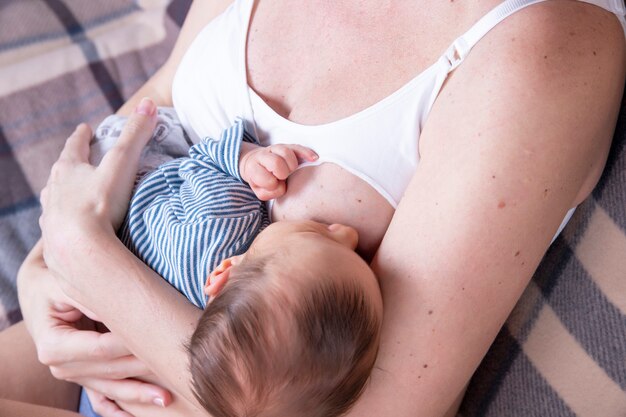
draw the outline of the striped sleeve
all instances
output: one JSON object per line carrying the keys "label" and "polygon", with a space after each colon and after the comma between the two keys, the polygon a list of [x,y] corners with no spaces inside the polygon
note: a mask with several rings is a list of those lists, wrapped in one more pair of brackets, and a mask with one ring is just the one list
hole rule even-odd
{"label": "striped sleeve", "polygon": [[238,122],[224,132],[219,140],[205,140],[191,148],[190,157],[176,159],[160,166],[140,183],[132,199],[127,218],[119,234],[120,238],[135,254],[197,306],[203,308],[207,302],[203,290],[207,276],[223,259],[244,253],[257,235],[269,222],[265,206],[239,177],[238,160],[242,140],[254,140],[245,133],[242,122]]}
{"label": "striped sleeve", "polygon": [[243,182],[239,170],[239,158],[241,147],[241,142],[244,140],[248,142],[257,143],[244,129],[243,121],[239,118],[232,126],[224,131],[219,139],[205,138],[198,144],[193,146],[190,151],[190,158],[219,170],[222,172]]}

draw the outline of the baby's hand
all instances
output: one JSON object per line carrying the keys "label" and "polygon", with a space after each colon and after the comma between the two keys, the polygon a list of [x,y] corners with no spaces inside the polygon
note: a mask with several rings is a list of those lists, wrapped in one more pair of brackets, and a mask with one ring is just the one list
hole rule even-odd
{"label": "baby's hand", "polygon": [[240,174],[243,180],[247,182],[255,194],[260,200],[265,201],[277,198],[283,195],[286,190],[286,179],[298,166],[302,162],[311,162],[317,160],[318,156],[314,151],[301,145],[281,144],[263,147],[245,143],[241,147],[240,164]]}

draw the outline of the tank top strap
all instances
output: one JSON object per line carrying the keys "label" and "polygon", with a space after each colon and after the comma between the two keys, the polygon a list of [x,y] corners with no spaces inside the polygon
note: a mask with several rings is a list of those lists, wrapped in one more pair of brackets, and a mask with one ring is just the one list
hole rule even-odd
{"label": "tank top strap", "polygon": [[[497,6],[484,16],[477,22],[465,33],[454,41],[443,55],[450,63],[449,71],[455,69],[466,57],[474,46],[493,28],[509,16],[522,9],[528,6],[546,1],[548,0],[507,0]],[[626,9],[622,0],[579,0],[579,1],[595,5],[613,13],[616,15],[626,30]]]}

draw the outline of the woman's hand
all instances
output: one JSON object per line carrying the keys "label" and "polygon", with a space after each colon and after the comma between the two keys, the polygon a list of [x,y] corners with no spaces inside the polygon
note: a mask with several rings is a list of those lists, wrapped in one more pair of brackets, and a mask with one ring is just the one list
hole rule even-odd
{"label": "woman's hand", "polygon": [[105,156],[99,166],[95,167],[88,162],[91,131],[87,125],[80,125],[69,137],[59,158],[52,168],[48,182],[41,195],[43,213],[40,219],[46,264],[51,269],[67,279],[71,276],[65,268],[75,255],[77,249],[87,249],[91,239],[101,235],[114,233],[121,224],[126,213],[134,182],[140,153],[152,134],[156,121],[156,107],[150,99],[144,99],[130,117],[117,143]]}
{"label": "woman's hand", "polygon": [[[61,291],[54,277],[45,264],[42,257],[42,245],[40,241],[33,249],[23,264],[18,275],[18,291],[25,323],[36,345],[39,360],[50,368],[52,375],[59,379],[76,383],[88,388],[96,402],[93,406],[105,417],[121,410],[114,401],[164,405],[171,401],[170,393],[158,386],[145,383],[132,378],[144,377],[150,374],[150,370],[128,350],[118,338],[110,332],[102,333],[97,331],[97,324],[80,311],[88,311],[70,299]],[[96,319],[92,313],[87,313],[91,318]]]}
{"label": "woman's hand", "polygon": [[109,415],[120,411],[114,401],[149,403],[162,406],[171,402],[171,395],[165,389],[137,380],[151,374],[150,370],[127,349],[123,342],[110,332],[100,333],[93,328],[86,330],[78,325],[84,318],[82,312],[86,312],[94,319],[95,315],[66,296],[59,288],[60,283],[66,293],[73,288],[73,283],[85,276],[73,269],[85,266],[77,261],[89,251],[89,242],[101,236],[115,239],[115,231],[123,222],[134,182],[139,155],[154,129],[156,108],[152,100],[144,99],[129,119],[116,146],[108,152],[98,167],[91,166],[88,161],[91,130],[83,124],[72,133],[52,170],[48,183],[42,193],[43,212],[40,221],[44,262],[25,261],[24,275],[41,277],[35,286],[46,285],[32,292],[39,295],[39,308],[33,310],[33,320],[28,320],[42,362],[50,367],[53,374],[58,378],[77,383],[88,388],[97,411]]}
{"label": "woman's hand", "polygon": [[[129,118],[117,143],[105,156],[97,168],[88,163],[90,131],[86,126],[79,127],[68,140],[42,195],[43,214],[40,219],[45,263],[63,292],[70,298],[92,310],[115,336],[92,335],[100,341],[104,339],[123,350],[103,357],[109,364],[93,370],[97,376],[104,370],[106,379],[119,379],[110,395],[107,388],[71,374],[71,378],[123,403],[153,400],[158,404],[168,405],[172,399],[165,390],[157,397],[137,393],[149,392],[153,386],[139,384],[140,391],[130,386],[123,371],[131,369],[123,358],[131,352],[157,376],[139,379],[165,386],[182,401],[172,401],[197,407],[188,383],[190,379],[186,352],[183,346],[193,332],[201,311],[129,251],[116,236],[115,230],[123,221],[131,194],[140,153],[151,136],[156,123],[156,108],[151,100],[145,98]],[[77,356],[70,358],[73,362],[93,362],[90,357]],[[98,350],[85,339],[83,346]],[[77,354],[90,353],[79,346]],[[112,372],[115,377],[106,378],[106,372]]]}

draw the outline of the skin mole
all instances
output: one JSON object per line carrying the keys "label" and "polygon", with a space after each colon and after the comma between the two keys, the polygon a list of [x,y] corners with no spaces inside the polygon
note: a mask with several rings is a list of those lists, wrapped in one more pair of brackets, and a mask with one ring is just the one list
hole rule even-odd
{"label": "skin mole", "polygon": [[499,210],[500,209],[505,207],[506,205],[505,201],[501,200],[498,205]]}

